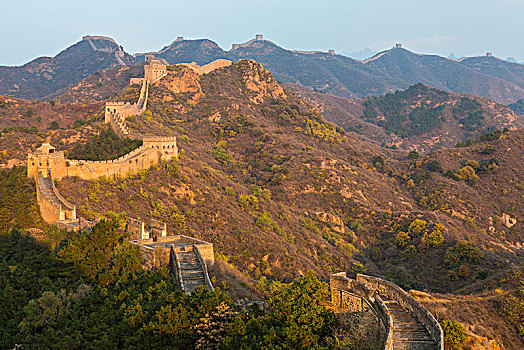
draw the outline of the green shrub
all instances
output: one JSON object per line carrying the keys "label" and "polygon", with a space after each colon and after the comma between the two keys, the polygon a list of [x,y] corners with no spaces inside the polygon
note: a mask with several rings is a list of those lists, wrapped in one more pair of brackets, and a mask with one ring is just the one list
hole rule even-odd
{"label": "green shrub", "polygon": [[379,155],[372,157],[372,162],[374,166],[378,169],[380,169],[384,168],[385,164],[385,158]]}
{"label": "green shrub", "polygon": [[412,258],[416,256],[418,252],[414,245],[410,245],[403,251],[402,255],[403,259],[405,259],[407,260]]}
{"label": "green shrub", "polygon": [[399,248],[404,246],[410,242],[411,238],[408,233],[401,231],[397,233],[397,234],[395,237],[395,243]]}
{"label": "green shrub", "polygon": [[467,165],[462,168],[457,170],[456,175],[461,179],[465,181],[469,184],[472,185],[476,184],[479,178],[478,177],[475,172],[475,171],[471,166]]}
{"label": "green shrub", "polygon": [[460,181],[461,179],[455,172],[451,170],[447,170],[444,174],[444,176],[450,178],[455,181]]}
{"label": "green shrub", "polygon": [[249,209],[258,210],[259,206],[259,201],[257,197],[253,195],[246,195],[240,194],[237,200],[238,204],[242,207],[243,210]]}
{"label": "green shrub", "polygon": [[461,323],[455,321],[447,320],[443,320],[439,322],[441,326],[444,333],[444,346],[445,350],[462,350],[466,340],[467,340],[467,334],[465,329]]}
{"label": "green shrub", "polygon": [[272,230],[275,224],[272,218],[270,213],[266,211],[263,211],[265,212],[259,214],[256,219],[255,221],[255,225],[261,228],[267,230]]}
{"label": "green shrub", "polygon": [[425,231],[427,227],[427,222],[423,220],[419,219],[416,219],[410,224],[409,229],[409,233],[414,234],[412,235],[417,236],[419,235]]}
{"label": "green shrub", "polygon": [[444,225],[436,224],[431,231],[432,232],[427,232],[423,235],[422,240],[423,245],[425,246],[429,246],[434,248],[442,245],[444,241],[444,237],[442,235],[442,230],[444,229]]}
{"label": "green shrub", "polygon": [[443,172],[443,168],[439,161],[437,160],[431,160],[426,164],[426,168],[430,171],[433,172]]}
{"label": "green shrub", "polygon": [[418,159],[420,155],[417,151],[413,150],[411,150],[408,154],[408,159]]}

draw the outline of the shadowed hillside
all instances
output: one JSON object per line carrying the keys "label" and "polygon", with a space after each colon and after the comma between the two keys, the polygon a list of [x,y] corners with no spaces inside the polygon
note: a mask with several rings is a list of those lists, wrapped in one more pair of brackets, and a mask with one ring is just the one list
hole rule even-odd
{"label": "shadowed hillside", "polygon": [[40,57],[22,66],[14,67],[0,66],[0,95],[12,95],[20,98],[49,100],[64,92],[83,79],[100,70],[111,67],[122,66],[135,63],[135,58],[124,52],[122,48],[111,39],[99,37],[93,37],[97,39],[80,41],[61,52],[54,57]]}
{"label": "shadowed hillside", "polygon": [[460,142],[480,137],[484,133],[505,128],[514,129],[524,126],[524,120],[512,112],[509,108],[486,99],[466,94],[455,94],[420,84],[412,86],[406,90],[378,97],[370,97],[363,99],[348,99],[336,96],[314,92],[295,84],[288,84],[287,87],[318,108],[327,120],[333,122],[347,130],[364,136],[384,146],[391,148],[414,149],[420,152],[427,152],[445,147],[451,147]]}

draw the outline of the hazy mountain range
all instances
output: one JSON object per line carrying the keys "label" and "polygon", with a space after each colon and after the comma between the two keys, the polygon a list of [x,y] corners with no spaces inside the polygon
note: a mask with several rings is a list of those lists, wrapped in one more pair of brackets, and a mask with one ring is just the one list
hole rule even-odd
{"label": "hazy mountain range", "polygon": [[[202,65],[220,58],[236,61],[243,58],[254,59],[270,70],[278,81],[303,85],[316,91],[346,97],[363,97],[369,95],[378,95],[406,88],[418,82],[452,92],[463,92],[489,98],[503,104],[513,103],[524,97],[524,66],[491,56],[470,57],[457,60],[434,55],[418,54],[399,47],[381,52],[366,60],[362,61],[334,53],[297,51],[285,49],[268,40],[254,39],[244,44],[234,45],[231,50],[225,51],[209,39],[187,40],[180,38],[157,52],[149,53],[172,64],[194,61]],[[99,70],[124,64],[133,64],[144,60],[145,54],[128,55],[112,38],[92,37],[74,44],[54,57],[40,57],[20,67],[0,67],[0,94],[32,99],[51,99],[93,73]],[[371,52],[364,50],[361,57]]]}

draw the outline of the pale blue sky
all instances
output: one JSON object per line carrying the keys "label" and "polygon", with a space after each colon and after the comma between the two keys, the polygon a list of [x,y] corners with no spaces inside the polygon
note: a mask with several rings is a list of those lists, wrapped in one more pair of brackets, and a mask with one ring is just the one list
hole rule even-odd
{"label": "pale blue sky", "polygon": [[188,38],[209,38],[228,50],[232,43],[244,42],[258,33],[288,49],[320,50],[334,49],[338,52],[353,52],[368,47],[375,50],[387,49],[397,42],[402,42],[405,48],[422,53],[435,53],[446,56],[452,52],[457,56],[479,55],[489,51],[500,57],[514,56],[520,61],[524,61],[524,0],[332,0],[228,0],[172,1],[96,0],[87,1],[69,0],[0,0],[0,31],[3,35],[0,50],[0,65],[18,65],[42,55],[51,56],[80,40],[86,34],[111,36],[122,45],[126,51],[132,53],[157,50],[170,43],[179,35]]}

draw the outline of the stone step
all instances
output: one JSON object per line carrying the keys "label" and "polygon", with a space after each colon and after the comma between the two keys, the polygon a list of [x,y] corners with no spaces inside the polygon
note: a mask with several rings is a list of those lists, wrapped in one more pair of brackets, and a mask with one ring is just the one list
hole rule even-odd
{"label": "stone step", "polygon": [[395,332],[398,331],[402,332],[403,331],[414,331],[427,332],[426,328],[423,325],[419,324],[406,324],[398,325],[394,323],[393,329]]}
{"label": "stone step", "polygon": [[394,330],[393,333],[393,338],[394,340],[417,341],[433,341],[433,338],[426,332],[415,331],[403,332]]}
{"label": "stone step", "polygon": [[393,349],[396,350],[437,350],[436,343],[432,341],[394,341],[393,345]]}

